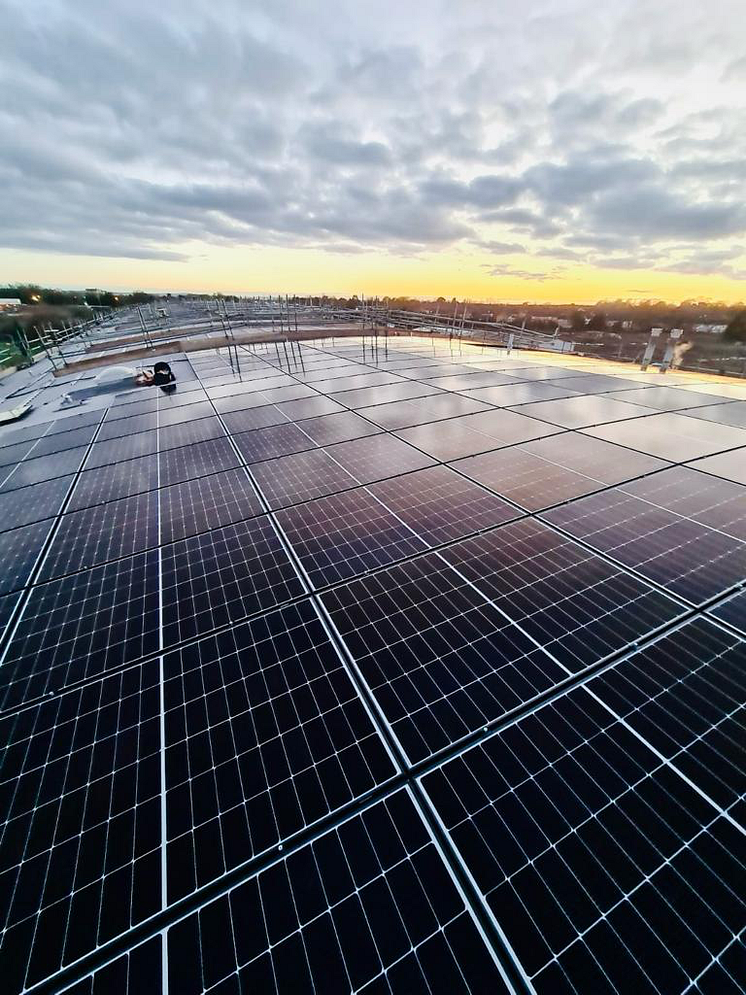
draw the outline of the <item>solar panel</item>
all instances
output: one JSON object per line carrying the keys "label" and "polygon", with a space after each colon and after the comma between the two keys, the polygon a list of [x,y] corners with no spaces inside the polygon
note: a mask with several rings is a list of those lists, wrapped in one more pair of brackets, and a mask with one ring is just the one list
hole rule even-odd
{"label": "solar panel", "polygon": [[677,467],[625,485],[622,490],[635,496],[737,538],[746,540],[746,490],[744,486],[681,467]]}
{"label": "solar panel", "polygon": [[525,519],[455,544],[444,551],[444,558],[530,636],[570,671],[577,671],[624,647],[682,614],[683,607],[626,572],[534,520]]}
{"label": "solar panel", "polygon": [[235,436],[235,442],[246,462],[251,463],[316,448],[316,444],[296,425],[289,423],[285,423],[241,433]]}
{"label": "solar panel", "polygon": [[232,993],[286,991],[337,993],[449,992],[455,995],[500,995],[508,989],[438,851],[406,792],[398,792],[289,855],[168,930],[169,990],[191,995],[213,988]]}
{"label": "solar panel", "polygon": [[[219,438],[187,446],[171,449],[159,453],[157,461],[157,471],[161,486],[172,485],[217,472],[234,468],[239,465],[240,461],[227,438]],[[151,461],[151,466],[155,467],[155,461]]]}
{"label": "solar panel", "polygon": [[263,509],[260,499],[242,468],[220,472],[163,488],[159,491],[161,539],[165,543],[245,519],[261,513]]}
{"label": "solar panel", "polygon": [[321,587],[338,582],[425,550],[425,544],[365,488],[356,489],[325,497],[278,512],[278,521],[314,586]]}
{"label": "solar panel", "polygon": [[0,707],[7,708],[46,694],[57,692],[73,683],[91,678],[157,651],[159,643],[158,578],[158,558],[155,551],[126,558],[37,586],[32,589],[2,660],[0,675]]}
{"label": "solar panel", "polygon": [[123,498],[154,488],[158,482],[158,460],[154,457],[142,457],[82,472],[77,480],[67,510],[72,511],[92,506],[104,502]]}
{"label": "solar panel", "polygon": [[216,439],[226,435],[217,417],[206,417],[159,429],[158,436],[158,446],[161,451],[174,448],[189,446],[212,439]]}
{"label": "solar panel", "polygon": [[[574,355],[522,357],[445,339],[378,335],[172,356],[180,380],[175,394],[137,390],[98,409],[2,434],[6,484],[0,487],[0,906],[0,973],[9,992],[127,995],[148,991],[232,995],[260,992],[475,993],[719,995],[746,989],[745,898],[746,520],[741,428],[696,413],[737,407],[697,373],[665,381]],[[528,414],[550,410],[650,413],[581,433]]]}
{"label": "solar panel", "polygon": [[40,572],[40,580],[46,580],[139,552],[158,545],[158,496],[156,491],[147,491],[130,497],[63,515]]}
{"label": "solar panel", "polygon": [[710,609],[711,613],[716,617],[740,629],[746,633],[746,593],[742,590],[718,604]]}
{"label": "solar panel", "polygon": [[585,430],[591,435],[641,451],[660,458],[678,462],[682,462],[736,448],[746,446],[746,431],[723,425],[717,425],[681,414],[661,413],[648,416],[644,421],[634,420]]}
{"label": "solar panel", "polygon": [[[746,403],[737,401],[725,404],[721,403],[704,407],[697,407],[685,412],[688,416],[740,428],[746,428]],[[700,393],[699,397],[704,398]]]}
{"label": "solar panel", "polygon": [[6,492],[23,487],[44,482],[54,478],[74,473],[78,470],[87,451],[87,447],[79,447],[36,459],[29,458],[19,463],[13,468],[7,467],[0,471],[0,491]]}
{"label": "solar panel", "polygon": [[155,405],[152,410],[128,417],[119,417],[112,420],[112,413],[114,409],[110,409],[106,419],[97,436],[97,442],[100,443],[148,432],[156,429],[158,422]]}
{"label": "solar panel", "polygon": [[566,671],[536,647],[535,643],[436,555],[428,554],[325,592],[321,598],[371,690],[411,761],[419,760],[456,741],[539,694],[568,676]]}
{"label": "solar panel", "polygon": [[504,501],[445,466],[435,466],[371,484],[369,490],[428,544],[434,546],[505,522],[517,516],[518,512]]}
{"label": "solar panel", "polygon": [[0,533],[0,595],[21,588],[25,585],[50,531],[51,523],[47,521],[18,528]]}
{"label": "solar panel", "polygon": [[303,432],[319,446],[325,446],[340,442],[352,440],[379,433],[380,429],[359,415],[351,411],[344,412],[305,419],[300,427]]}
{"label": "solar panel", "polygon": [[171,645],[230,623],[234,623],[261,610],[266,610],[304,593],[304,588],[267,516],[260,516],[178,541],[161,549],[163,632],[164,645]]}
{"label": "solar panel", "polygon": [[606,485],[653,472],[666,466],[664,462],[573,432],[569,432],[557,437],[550,437],[462,460],[453,465],[456,469],[530,511],[537,511],[601,489]]}
{"label": "solar panel", "polygon": [[746,808],[746,642],[702,619],[696,619],[637,653],[624,663],[605,672],[588,685],[595,694],[683,775],[697,785],[717,806],[743,823]]}
{"label": "solar panel", "polygon": [[164,656],[168,895],[171,903],[262,853],[391,778],[396,770],[315,610],[306,600]]}
{"label": "solar panel", "polygon": [[389,430],[394,430],[428,423],[487,409],[487,405],[475,400],[458,395],[445,393],[432,397],[393,402],[360,409],[360,414],[382,428]]}
{"label": "solar panel", "polygon": [[432,460],[404,442],[387,434],[381,434],[337,444],[328,450],[329,455],[360,483],[365,484],[421,468],[432,464]]}
{"label": "solar panel", "polygon": [[651,409],[647,409],[640,404],[634,404],[601,396],[587,395],[538,402],[522,405],[521,414],[545,420],[551,424],[570,429],[574,429],[641,417],[651,413]]}
{"label": "solar panel", "polygon": [[333,399],[346,406],[354,409],[394,401],[404,400],[410,398],[422,397],[439,393],[438,389],[427,384],[415,381],[384,386],[344,390],[332,395]]}
{"label": "solar panel", "polygon": [[326,452],[318,450],[282,457],[278,460],[267,464],[260,463],[253,467],[252,471],[260,489],[270,507],[275,509],[298,503],[356,485],[357,481]]}
{"label": "solar panel", "polygon": [[537,993],[578,992],[687,991],[691,981],[707,970],[746,925],[746,903],[738,886],[746,864],[746,839],[738,830],[592,694],[582,688],[565,695],[425,777],[422,782]]}
{"label": "solar panel", "polygon": [[746,447],[697,460],[691,463],[692,468],[735,482],[746,484]]}
{"label": "solar panel", "polygon": [[0,719],[0,738],[5,752],[0,793],[3,825],[0,901],[5,932],[1,964],[6,991],[22,991],[155,913],[160,907],[160,785],[159,696],[157,667],[135,666],[74,691],[56,695],[17,714]]}
{"label": "solar panel", "polygon": [[123,437],[94,444],[86,462],[86,470],[110,464],[116,464],[129,459],[146,456],[154,456],[157,450],[158,442],[158,434],[155,430],[129,435]]}
{"label": "solar panel", "polygon": [[161,947],[162,942],[160,937],[155,937],[129,950],[65,990],[65,995],[110,995],[115,992],[119,995],[137,995],[148,990],[162,991],[162,967],[163,957]]}
{"label": "solar panel", "polygon": [[59,511],[74,479],[72,474],[0,494],[0,531],[14,528],[55,516]]}
{"label": "solar panel", "polygon": [[699,604],[741,581],[746,574],[746,543],[730,536],[626,493],[623,488],[614,488],[543,513],[543,517],[599,550],[610,555],[692,603]]}

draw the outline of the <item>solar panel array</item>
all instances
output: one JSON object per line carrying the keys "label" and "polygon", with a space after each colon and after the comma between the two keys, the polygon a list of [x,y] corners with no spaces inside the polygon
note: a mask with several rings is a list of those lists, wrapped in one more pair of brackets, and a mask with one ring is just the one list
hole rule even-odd
{"label": "solar panel array", "polygon": [[660,376],[574,357],[550,358],[439,341],[377,336],[194,354],[175,394],[135,390],[112,397],[110,407],[3,430],[0,440],[0,809],[0,969],[4,991],[82,995],[312,993],[710,994],[746,991],[746,434],[738,391],[707,378],[683,377],[660,386]]}

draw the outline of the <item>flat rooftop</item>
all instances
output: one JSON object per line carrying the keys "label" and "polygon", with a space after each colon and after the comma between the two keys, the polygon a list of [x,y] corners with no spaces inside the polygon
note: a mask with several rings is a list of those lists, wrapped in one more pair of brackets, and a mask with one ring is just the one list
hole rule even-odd
{"label": "flat rooftop", "polygon": [[481,347],[454,340],[378,335],[173,354],[176,392],[127,385],[96,393],[97,369],[54,378],[46,361],[2,380],[3,407],[27,397],[35,407],[22,421],[0,427],[0,741],[5,754],[2,776],[3,939],[0,960],[6,991],[244,995],[269,992],[461,993],[704,993],[746,990],[746,807],[746,382],[700,374],[656,371],[569,355]]}

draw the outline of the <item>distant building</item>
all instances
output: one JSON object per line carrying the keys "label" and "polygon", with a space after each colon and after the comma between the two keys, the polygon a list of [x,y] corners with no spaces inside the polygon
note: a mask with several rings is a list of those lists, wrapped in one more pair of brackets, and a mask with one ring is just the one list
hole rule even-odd
{"label": "distant building", "polygon": [[716,324],[707,323],[703,324],[694,325],[694,332],[718,335],[723,333],[728,325],[724,324]]}
{"label": "distant building", "polygon": [[9,311],[17,309],[21,307],[23,302],[18,298],[0,298],[0,311]]}

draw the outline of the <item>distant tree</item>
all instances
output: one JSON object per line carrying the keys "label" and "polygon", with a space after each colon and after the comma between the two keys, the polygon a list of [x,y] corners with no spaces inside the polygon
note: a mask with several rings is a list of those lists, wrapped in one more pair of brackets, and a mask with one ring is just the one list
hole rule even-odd
{"label": "distant tree", "polygon": [[586,321],[584,312],[580,311],[574,311],[571,318],[573,330],[582,330],[586,328]]}
{"label": "distant tree", "polygon": [[606,321],[604,313],[599,311],[593,314],[587,326],[588,330],[603,331],[606,329]]}
{"label": "distant tree", "polygon": [[746,309],[736,314],[727,326],[723,334],[723,339],[729,341],[746,342]]}

